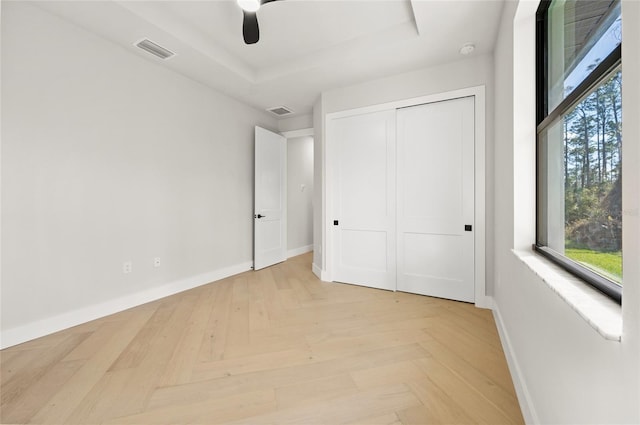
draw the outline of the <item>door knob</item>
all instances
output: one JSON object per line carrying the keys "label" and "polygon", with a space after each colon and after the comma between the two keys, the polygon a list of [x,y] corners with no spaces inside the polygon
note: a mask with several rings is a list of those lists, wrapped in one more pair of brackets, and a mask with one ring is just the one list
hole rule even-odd
{"label": "door knob", "polygon": [[256,214],[255,216],[254,214],[254,218],[263,218],[267,216],[265,216],[260,214]]}

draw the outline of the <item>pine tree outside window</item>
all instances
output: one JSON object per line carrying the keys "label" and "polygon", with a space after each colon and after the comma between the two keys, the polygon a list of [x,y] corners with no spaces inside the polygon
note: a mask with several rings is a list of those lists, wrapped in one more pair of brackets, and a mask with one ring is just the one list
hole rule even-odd
{"label": "pine tree outside window", "polygon": [[554,0],[541,2],[537,15],[537,231],[535,250],[620,303],[622,294],[622,172],[622,112],[621,13],[619,0]]}

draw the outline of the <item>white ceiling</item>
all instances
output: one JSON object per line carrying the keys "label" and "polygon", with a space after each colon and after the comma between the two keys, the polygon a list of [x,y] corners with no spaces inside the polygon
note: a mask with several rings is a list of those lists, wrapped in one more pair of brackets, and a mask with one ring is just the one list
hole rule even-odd
{"label": "white ceiling", "polygon": [[[169,68],[260,109],[283,105],[293,110],[296,115],[311,113],[313,101],[325,90],[461,59],[459,49],[464,43],[472,42],[477,46],[474,55],[492,52],[503,3],[501,0],[285,0],[266,4],[258,12],[261,39],[256,45],[245,45],[242,38],[242,12],[233,0],[165,1],[39,1],[39,6],[119,44],[144,58]],[[178,54],[164,62],[132,45],[143,38],[147,38]]]}

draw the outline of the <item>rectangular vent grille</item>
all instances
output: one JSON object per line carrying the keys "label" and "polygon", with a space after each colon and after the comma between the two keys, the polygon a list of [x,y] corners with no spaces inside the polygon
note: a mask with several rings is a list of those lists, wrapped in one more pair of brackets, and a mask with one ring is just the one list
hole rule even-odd
{"label": "rectangular vent grille", "polygon": [[282,106],[271,108],[266,110],[278,116],[282,116],[292,114],[292,111],[286,107]]}
{"label": "rectangular vent grille", "polygon": [[175,55],[176,54],[155,43],[147,39],[144,39],[135,44],[136,46],[164,60],[165,60]]}

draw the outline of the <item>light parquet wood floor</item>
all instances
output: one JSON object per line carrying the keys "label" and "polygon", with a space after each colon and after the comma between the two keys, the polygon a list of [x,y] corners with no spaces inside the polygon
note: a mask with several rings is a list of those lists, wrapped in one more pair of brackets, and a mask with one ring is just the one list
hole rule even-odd
{"label": "light parquet wood floor", "polygon": [[237,424],[332,424],[523,423],[522,418],[491,313],[468,304],[432,298],[319,281],[311,272],[311,254],[306,254],[265,270],[248,272],[0,351],[1,423],[124,424],[232,423]]}

